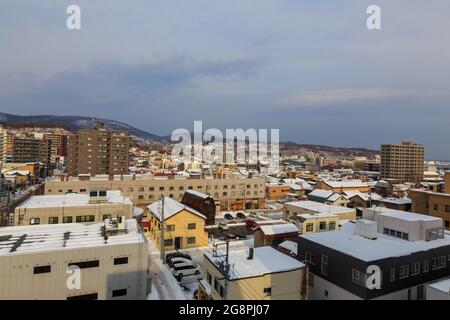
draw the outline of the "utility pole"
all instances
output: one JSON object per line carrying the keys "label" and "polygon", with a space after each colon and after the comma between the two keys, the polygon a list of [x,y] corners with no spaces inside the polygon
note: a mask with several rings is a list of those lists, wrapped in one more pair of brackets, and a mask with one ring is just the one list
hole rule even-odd
{"label": "utility pole", "polygon": [[218,257],[217,252],[217,247],[221,245],[226,245],[226,248],[225,263],[221,263],[219,267],[219,270],[224,277],[224,289],[223,300],[227,300],[228,292],[229,274],[230,267],[229,262],[229,241],[228,239],[223,243],[215,244],[214,246],[215,248],[214,253],[215,251],[215,256]]}
{"label": "utility pole", "polygon": [[160,257],[162,261],[163,264],[165,264],[165,260],[164,247],[165,247],[164,242],[164,195],[162,195],[161,198],[161,205],[162,203],[161,210],[161,247],[160,251],[161,255]]}

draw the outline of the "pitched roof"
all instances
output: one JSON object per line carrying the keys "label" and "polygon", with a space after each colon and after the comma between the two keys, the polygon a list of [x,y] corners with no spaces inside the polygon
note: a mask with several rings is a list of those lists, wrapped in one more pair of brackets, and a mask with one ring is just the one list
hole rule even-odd
{"label": "pitched roof", "polygon": [[[165,220],[178,213],[183,210],[188,211],[205,219],[207,218],[204,215],[190,207],[183,204],[169,197],[164,197],[164,220]],[[158,220],[161,220],[162,208],[162,202],[163,201],[159,200],[147,206],[148,210],[150,210]]]}

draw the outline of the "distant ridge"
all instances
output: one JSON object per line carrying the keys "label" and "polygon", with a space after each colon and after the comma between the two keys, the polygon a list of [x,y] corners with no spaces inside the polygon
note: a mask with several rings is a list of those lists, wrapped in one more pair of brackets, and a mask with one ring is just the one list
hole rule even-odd
{"label": "distant ridge", "polygon": [[[78,116],[66,116],[44,115],[36,115],[28,116],[14,115],[0,112],[0,123],[4,123],[8,125],[17,126],[34,126],[51,127],[60,126],[69,130],[75,132],[79,129],[86,129],[92,127],[92,117]],[[131,135],[145,140],[160,141],[165,141],[165,139],[159,136],[134,127],[122,122],[107,119],[95,118],[97,120],[104,122],[106,127],[110,129],[121,130],[127,130]]]}

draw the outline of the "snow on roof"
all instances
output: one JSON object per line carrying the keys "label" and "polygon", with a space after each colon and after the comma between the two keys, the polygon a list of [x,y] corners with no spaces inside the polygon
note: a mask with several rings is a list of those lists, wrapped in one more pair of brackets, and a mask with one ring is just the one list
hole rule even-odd
{"label": "snow on roof", "polygon": [[333,188],[361,188],[368,187],[368,184],[359,180],[345,180],[341,181],[325,181],[323,182]]}
{"label": "snow on roof", "polygon": [[309,219],[326,218],[331,218],[335,217],[338,218],[338,216],[337,215],[325,212],[321,213],[315,214],[299,214],[296,216],[300,217],[304,219]]}
{"label": "snow on roof", "polygon": [[188,190],[184,193],[187,193],[192,194],[203,199],[205,199],[209,198],[209,195],[193,190]]}
{"label": "snow on roof", "polygon": [[318,213],[326,213],[337,214],[348,213],[356,210],[346,207],[329,205],[317,202],[306,200],[308,201],[303,201],[289,202],[285,204],[297,207]]}
{"label": "snow on roof", "polygon": [[384,207],[375,207],[373,208],[369,208],[369,210],[372,210],[379,215],[396,218],[402,220],[411,222],[424,221],[439,221],[443,219],[437,217],[426,215],[399,210],[391,209]]}
{"label": "snow on roof", "polygon": [[133,216],[139,216],[143,214],[144,212],[144,210],[143,209],[138,207],[134,207],[133,210]]}
{"label": "snow on roof", "polygon": [[295,254],[297,254],[298,250],[298,244],[295,242],[287,240],[279,244],[278,246],[282,248],[286,249]]}
{"label": "snow on roof", "polygon": [[[229,262],[231,266],[230,271],[230,280],[237,280],[245,278],[262,276],[267,274],[283,272],[287,272],[300,269],[305,267],[305,265],[297,260],[286,255],[271,247],[265,247],[254,248],[254,255],[253,259],[248,259],[248,250],[231,251],[229,255]],[[218,267],[220,263],[224,261],[224,256],[214,256],[212,253],[208,253],[204,256],[217,267]]]}
{"label": "snow on roof", "polygon": [[332,195],[334,194],[334,192],[330,190],[316,189],[309,193],[308,196],[313,197],[327,199]]}
{"label": "snow on roof", "polygon": [[[206,217],[197,211],[192,208],[181,203],[169,197],[164,197],[164,220],[165,220],[183,210],[186,210],[203,218],[206,219]],[[157,219],[161,220],[162,202],[160,199],[147,206],[148,209],[154,214]]]}
{"label": "snow on roof", "polygon": [[355,234],[355,223],[346,223],[340,230],[304,235],[300,237],[361,260],[367,262],[393,257],[398,257],[410,255],[416,252],[420,252],[444,246],[450,246],[450,236],[446,234],[444,239],[440,239],[431,241],[409,241],[400,239],[379,233],[377,233],[377,239],[371,240]]}
{"label": "snow on roof", "polygon": [[428,286],[432,288],[442,292],[450,295],[450,278],[446,279],[429,284]]}
{"label": "snow on roof", "polygon": [[17,254],[22,253],[41,252],[73,249],[78,248],[101,247],[108,245],[119,245],[131,243],[138,243],[146,241],[140,232],[137,223],[135,219],[130,219],[125,221],[125,228],[127,232],[107,237],[106,244],[102,231],[104,223],[89,224],[75,223],[65,224],[43,225],[8,227],[0,229],[0,255]]}
{"label": "snow on roof", "polygon": [[273,235],[291,233],[299,232],[299,230],[297,226],[293,224],[286,223],[286,224],[265,225],[259,227],[265,235]]}
{"label": "snow on roof", "polygon": [[396,204],[400,205],[407,204],[411,204],[412,202],[412,200],[408,198],[386,198],[382,199],[382,202]]}
{"label": "snow on roof", "polygon": [[[33,196],[31,197],[21,205],[17,208],[42,208],[51,207],[74,206],[82,206],[99,205],[96,203],[90,203],[90,196],[87,194],[83,194],[70,193],[63,195],[53,195]],[[132,204],[131,200],[127,197],[122,196],[121,191],[107,191],[106,203],[101,203],[102,205],[113,204]]]}

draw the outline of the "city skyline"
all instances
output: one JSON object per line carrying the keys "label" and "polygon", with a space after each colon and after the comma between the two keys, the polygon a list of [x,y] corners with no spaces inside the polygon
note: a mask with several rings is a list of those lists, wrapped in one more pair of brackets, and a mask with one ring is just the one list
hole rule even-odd
{"label": "city skyline", "polygon": [[371,31],[366,28],[366,11],[369,1],[325,2],[287,1],[281,4],[274,1],[258,1],[258,11],[254,11],[254,2],[227,2],[212,4],[205,1],[190,2],[136,1],[132,6],[116,1],[109,2],[107,6],[82,0],[77,2],[82,11],[82,30],[70,31],[65,28],[66,8],[72,2],[62,1],[56,5],[49,0],[30,3],[22,1],[4,1],[0,15],[0,33],[3,62],[0,72],[0,111],[16,114],[86,115],[118,120],[158,135],[168,135],[176,128],[192,128],[193,120],[203,120],[208,128],[279,128],[281,141],[327,145],[378,148],[381,143],[399,143],[404,140],[411,140],[425,145],[426,157],[430,159],[450,159],[448,148],[442,148],[450,134],[450,128],[446,122],[450,115],[448,104],[450,82],[447,76],[450,66],[448,32],[450,24],[446,16],[450,6],[447,1],[433,1],[434,6],[418,1],[376,1],[382,11],[382,30]]}

